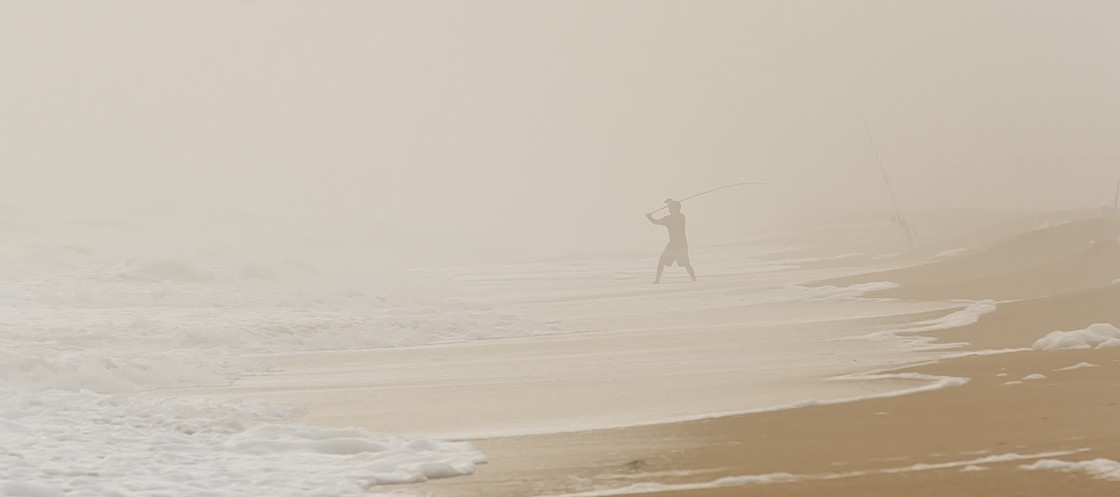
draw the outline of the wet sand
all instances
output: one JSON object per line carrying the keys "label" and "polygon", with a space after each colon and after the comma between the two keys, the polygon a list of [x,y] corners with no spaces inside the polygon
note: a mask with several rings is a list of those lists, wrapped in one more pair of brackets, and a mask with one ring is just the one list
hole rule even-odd
{"label": "wet sand", "polygon": [[[986,471],[961,472],[968,463],[991,455],[1072,452],[1055,458],[1072,461],[1120,458],[1120,349],[1043,352],[1029,351],[959,358],[903,371],[970,378],[965,386],[904,396],[689,422],[570,434],[481,440],[474,442],[491,460],[472,477],[422,484],[436,496],[499,496],[556,495],[626,487],[640,483],[674,486],[711,483],[721,478],[789,472],[796,481],[741,485],[710,489],[658,491],[655,495],[1040,495],[1114,495],[1120,491],[1120,483],[1093,480],[1089,475],[1023,471],[1017,467],[1043,457],[1029,457],[1017,462],[975,463]],[[944,469],[915,469],[914,464],[951,464]],[[1055,371],[1083,362],[1095,363],[1097,367]],[[1046,375],[1046,379],[1021,380],[1034,373]],[[974,331],[998,333],[1002,330],[979,328]],[[1016,325],[1006,317],[1000,326]],[[1029,346],[1024,340],[1006,346]]]}

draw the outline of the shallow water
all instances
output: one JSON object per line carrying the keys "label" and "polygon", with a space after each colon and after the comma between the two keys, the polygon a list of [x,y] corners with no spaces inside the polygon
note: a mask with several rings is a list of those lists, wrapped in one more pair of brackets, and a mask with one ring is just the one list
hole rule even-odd
{"label": "shallow water", "polygon": [[[732,268],[712,268],[719,275],[693,283],[667,277],[665,284],[654,286],[640,279],[640,261],[587,260],[576,263],[544,262],[456,270],[451,273],[469,302],[543,321],[560,330],[579,332],[467,343],[379,350],[271,355],[265,359],[281,371],[245,379],[233,387],[208,393],[243,395],[283,405],[309,405],[307,420],[331,426],[376,426],[393,432],[462,438],[577,430],[653,423],[883,395],[923,387],[949,386],[939,378],[861,377],[849,375],[931,359],[939,352],[923,348],[923,341],[887,332],[904,327],[917,315],[939,310],[949,315],[960,303],[915,303],[861,298],[863,291],[886,287],[890,283],[848,288],[808,288],[795,284],[835,274],[838,270],[777,269],[764,259],[743,262]],[[846,339],[878,332],[874,339]],[[825,381],[843,375],[847,380]]]}
{"label": "shallow water", "polygon": [[549,331],[549,326],[481,306],[418,293],[393,294],[334,285],[309,275],[307,269],[286,263],[246,262],[232,254],[212,250],[175,256],[53,247],[36,242],[8,249],[2,256],[10,276],[0,283],[0,495],[365,495],[372,486],[468,474],[486,458],[469,445],[382,434],[383,430],[322,428],[299,421],[300,407],[268,405],[259,401],[151,394],[158,389],[225,386],[246,375],[265,373],[269,367],[259,356],[273,353],[381,348],[534,334]]}
{"label": "shallow water", "polygon": [[314,269],[294,261],[246,259],[222,248],[179,253],[108,251],[95,246],[17,245],[0,259],[12,270],[0,289],[0,495],[229,495],[250,492],[278,495],[358,495],[380,485],[467,474],[486,459],[469,445],[429,439],[562,431],[647,423],[856,398],[936,385],[939,379],[886,377],[877,380],[821,381],[825,379],[929,358],[904,337],[887,334],[876,340],[837,340],[899,326],[905,315],[948,306],[862,299],[862,293],[890,283],[848,288],[808,288],[797,284],[836,275],[835,269],[804,269],[764,248],[732,257],[713,251],[695,260],[708,273],[694,285],[671,271],[662,286],[649,285],[646,259],[630,256],[586,257],[578,261],[525,262],[394,275],[365,287],[318,277]]}

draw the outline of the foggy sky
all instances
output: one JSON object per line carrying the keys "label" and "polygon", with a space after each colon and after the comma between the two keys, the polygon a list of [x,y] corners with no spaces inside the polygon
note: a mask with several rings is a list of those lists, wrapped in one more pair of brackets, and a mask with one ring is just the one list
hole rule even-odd
{"label": "foggy sky", "polygon": [[780,1],[707,2],[343,2],[0,2],[0,203],[27,212],[76,217],[136,218],[189,227],[236,218],[297,231],[351,232],[418,243],[511,246],[547,244],[572,249],[632,241],[657,243],[664,237],[641,217],[667,197],[680,197],[736,181],[768,181],[776,187],[731,190],[685,205],[694,239],[836,209],[890,206],[857,106],[861,106],[904,208],[1078,208],[1110,203],[1120,168],[1120,3],[1112,1]]}

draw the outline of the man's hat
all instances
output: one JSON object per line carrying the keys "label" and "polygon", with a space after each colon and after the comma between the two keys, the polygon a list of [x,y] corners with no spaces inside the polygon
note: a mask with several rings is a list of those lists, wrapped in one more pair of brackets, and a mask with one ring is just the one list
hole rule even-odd
{"label": "man's hat", "polygon": [[680,207],[680,202],[669,198],[664,201],[667,205],[671,207],[675,205]]}

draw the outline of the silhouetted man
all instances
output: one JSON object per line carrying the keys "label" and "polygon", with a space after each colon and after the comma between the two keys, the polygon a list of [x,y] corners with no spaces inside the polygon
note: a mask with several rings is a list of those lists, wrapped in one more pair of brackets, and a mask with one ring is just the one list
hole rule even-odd
{"label": "silhouetted man", "polygon": [[648,219],[655,224],[666,226],[669,234],[669,241],[660,257],[654,284],[659,283],[665,267],[672,265],[675,261],[677,265],[686,269],[694,282],[696,280],[695,273],[689,259],[687,241],[685,233],[685,216],[680,213],[681,205],[679,201],[666,200],[670,214],[660,219],[655,219],[651,213],[646,214]]}

